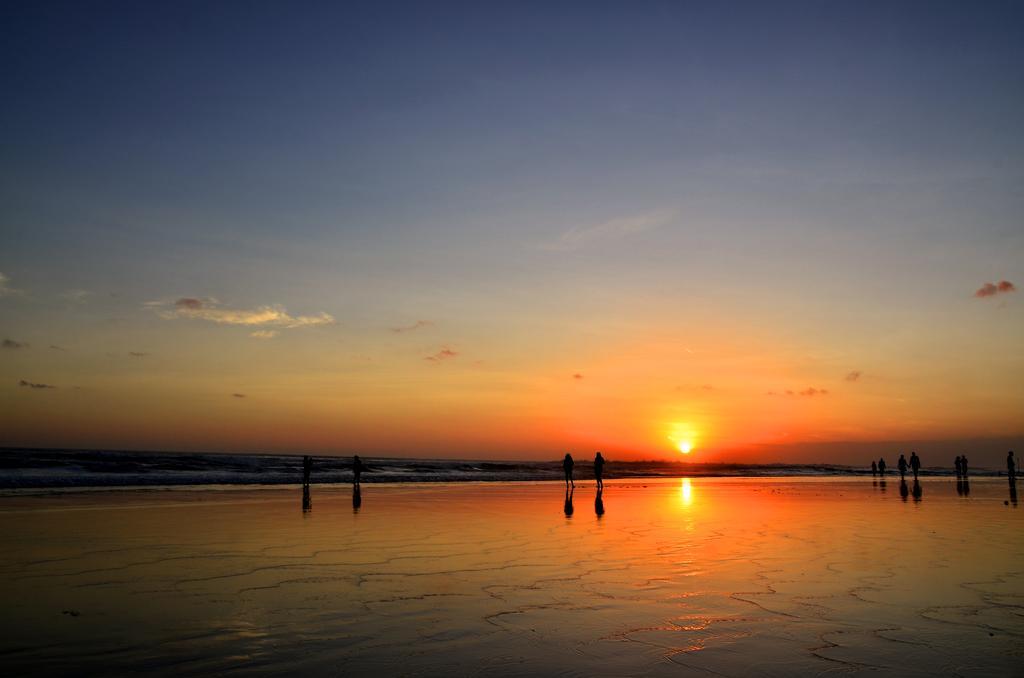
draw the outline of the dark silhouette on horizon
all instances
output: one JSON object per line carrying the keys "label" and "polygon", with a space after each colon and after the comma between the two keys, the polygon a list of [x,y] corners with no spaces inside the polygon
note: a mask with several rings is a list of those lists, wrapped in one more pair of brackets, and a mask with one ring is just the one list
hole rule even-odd
{"label": "dark silhouette on horizon", "polygon": [[595,499],[595,512],[599,520],[604,514],[605,510],[603,500],[603,491],[599,489],[597,492]]}
{"label": "dark silhouette on horizon", "polygon": [[960,459],[961,473],[962,477],[966,480],[968,476],[968,460],[966,455],[962,455]]}
{"label": "dark silhouette on horizon", "polygon": [[916,453],[917,452],[912,451],[910,461],[910,467],[913,473],[915,481],[917,480],[919,472],[921,465],[920,459]]}
{"label": "dark silhouette on horizon", "polygon": [[1007,472],[1009,479],[1013,482],[1016,476],[1016,465],[1014,457],[1014,453],[1011,449],[1008,453],[1006,464],[1007,462]]}
{"label": "dark silhouette on horizon", "polygon": [[897,465],[900,475],[902,481],[905,477],[908,466],[907,462],[903,454],[900,454]]}
{"label": "dark silhouette on horizon", "polygon": [[353,484],[356,488],[360,485],[362,472],[367,469],[366,468],[358,455],[354,455],[352,464],[353,478]]}
{"label": "dark silhouette on horizon", "polygon": [[877,474],[878,470],[877,463],[873,460],[871,463],[871,470],[872,476],[878,475]]}
{"label": "dark silhouette on horizon", "polygon": [[303,458],[302,504],[302,509],[304,513],[311,511],[311,498],[310,487],[312,467],[312,457],[306,454]]}
{"label": "dark silhouette on horizon", "polygon": [[573,498],[574,488],[567,487],[565,497],[563,510],[567,518],[572,516],[574,511],[573,502]]}
{"label": "dark silhouette on horizon", "polygon": [[603,490],[603,470],[605,461],[599,450],[596,454],[594,461],[594,469],[596,484],[598,492],[598,496],[600,499],[600,494]]}
{"label": "dark silhouette on horizon", "polygon": [[958,480],[962,478],[962,469],[961,458],[958,454],[954,461],[955,469],[955,473]]}
{"label": "dark silhouette on horizon", "polygon": [[884,477],[886,469],[886,464],[884,458],[880,458],[878,462],[878,469],[879,475]]}
{"label": "dark silhouette on horizon", "polygon": [[574,488],[573,474],[574,462],[571,454],[567,453],[566,454],[563,460],[563,470],[564,470],[566,486]]}

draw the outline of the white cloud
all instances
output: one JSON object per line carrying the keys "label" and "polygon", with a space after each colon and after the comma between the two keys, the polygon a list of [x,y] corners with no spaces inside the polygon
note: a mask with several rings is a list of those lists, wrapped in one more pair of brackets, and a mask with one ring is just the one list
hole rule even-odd
{"label": "white cloud", "polygon": [[10,287],[8,284],[11,279],[0,271],[0,297],[17,295],[22,293],[21,291]]}
{"label": "white cloud", "polygon": [[620,218],[612,219],[595,225],[577,226],[564,233],[556,240],[544,245],[544,249],[563,251],[575,250],[595,242],[614,240],[663,227],[673,221],[678,213],[676,209],[666,209]]}
{"label": "white cloud", "polygon": [[[180,298],[173,302],[161,301],[144,303],[146,307],[154,309],[164,319],[197,319],[221,324],[260,327],[274,327],[284,329],[319,326],[333,324],[335,319],[324,311],[314,315],[291,316],[281,305],[265,305],[250,309],[239,309],[223,308],[215,299]],[[261,338],[271,338],[276,332],[271,330],[267,330],[262,333],[257,332],[252,335]]]}

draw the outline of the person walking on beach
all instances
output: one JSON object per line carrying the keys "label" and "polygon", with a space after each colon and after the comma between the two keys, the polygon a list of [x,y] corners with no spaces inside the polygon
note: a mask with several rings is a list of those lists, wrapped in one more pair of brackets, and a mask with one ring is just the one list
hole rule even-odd
{"label": "person walking on beach", "polygon": [[1014,453],[1012,450],[1008,452],[1007,461],[1007,470],[1008,476],[1011,482],[1015,480],[1016,470],[1016,466],[1014,457]]}
{"label": "person walking on beach", "polygon": [[902,481],[905,477],[906,471],[908,466],[905,458],[903,454],[900,454],[897,464],[901,479]]}
{"label": "person walking on beach", "polygon": [[603,491],[603,468],[605,461],[599,450],[596,454],[594,461],[594,468],[597,490],[599,492]]}
{"label": "person walking on beach", "polygon": [[878,469],[879,475],[884,477],[886,469],[886,464],[884,458],[880,458],[878,465]]}
{"label": "person walking on beach", "polygon": [[365,468],[359,456],[355,455],[353,458],[352,466],[353,474],[353,483],[357,488],[360,484],[361,474]]}
{"label": "person walking on beach", "polygon": [[919,472],[921,465],[920,458],[915,454],[917,453],[912,451],[910,461],[910,467],[913,473],[915,481],[917,481]]}
{"label": "person walking on beach", "polygon": [[961,458],[958,454],[955,459],[955,473],[958,480],[962,477],[961,464]]}
{"label": "person walking on beach", "polygon": [[966,482],[968,475],[968,460],[966,455],[962,455],[960,459],[960,464],[961,474]]}
{"label": "person walking on beach", "polygon": [[873,476],[877,475],[877,463],[873,460],[871,463],[871,472]]}
{"label": "person walking on beach", "polygon": [[574,460],[568,452],[563,459],[563,470],[564,470],[566,486],[570,486],[574,488],[573,474]]}

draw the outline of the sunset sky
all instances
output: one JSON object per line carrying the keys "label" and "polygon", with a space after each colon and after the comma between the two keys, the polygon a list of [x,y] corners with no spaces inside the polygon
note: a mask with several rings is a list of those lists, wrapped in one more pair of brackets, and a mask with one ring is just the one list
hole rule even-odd
{"label": "sunset sky", "polygon": [[860,463],[861,443],[971,441],[1024,439],[1024,94],[1024,6],[1019,3],[503,3],[163,3],[6,3],[0,21],[0,446],[69,447],[544,459],[603,450],[610,458],[680,458],[679,445],[691,445],[690,460],[808,460]]}

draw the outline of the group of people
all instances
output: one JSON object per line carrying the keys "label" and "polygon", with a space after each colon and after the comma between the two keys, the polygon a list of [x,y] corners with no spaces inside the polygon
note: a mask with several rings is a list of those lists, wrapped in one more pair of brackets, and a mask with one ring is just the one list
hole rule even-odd
{"label": "group of people", "polygon": [[[897,463],[897,467],[900,473],[901,479],[905,478],[908,467],[912,472],[916,481],[921,466],[920,458],[915,452],[911,452],[911,456],[909,462],[902,453]],[[879,475],[884,476],[887,468],[884,458],[880,458],[878,462],[872,461],[871,466],[872,475]]]}
{"label": "group of people", "polygon": [[[916,481],[921,465],[920,459],[916,452],[912,452],[909,461],[901,453],[897,463],[897,467],[900,473],[901,479],[905,477],[908,467],[912,472]],[[957,479],[966,479],[968,475],[968,460],[966,455],[959,455],[953,460]],[[1006,462],[1008,477],[1011,483],[1015,483],[1016,473],[1016,461],[1012,449],[1008,454]],[[882,458],[871,462],[871,474],[884,476],[886,471],[886,461]]]}
{"label": "group of people", "polygon": [[[573,473],[575,463],[570,453],[566,453],[563,462],[563,469],[567,488],[575,488]],[[600,452],[597,452],[593,464],[597,490],[600,492],[603,490],[603,469],[605,461]]]}

